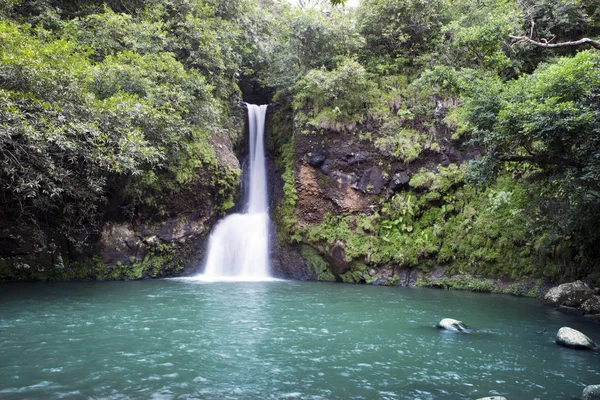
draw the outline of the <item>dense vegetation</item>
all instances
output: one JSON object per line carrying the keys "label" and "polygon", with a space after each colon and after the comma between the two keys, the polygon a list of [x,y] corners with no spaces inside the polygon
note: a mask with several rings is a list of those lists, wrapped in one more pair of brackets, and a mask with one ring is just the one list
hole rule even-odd
{"label": "dense vegetation", "polygon": [[[544,49],[546,42],[555,44],[600,37],[600,1],[566,0],[523,1],[499,0],[363,0],[357,9],[343,8],[334,1],[299,1],[300,7],[276,0],[205,0],[76,2],[15,0],[3,3],[0,10],[0,216],[7,227],[23,224],[38,228],[41,235],[66,237],[75,247],[93,241],[105,221],[156,218],[181,211],[173,201],[192,186],[225,211],[234,204],[240,172],[218,159],[214,138],[225,135],[239,142],[241,87],[249,93],[276,101],[279,113],[274,122],[268,149],[284,169],[285,195],[276,212],[281,236],[288,242],[305,242],[304,257],[319,260],[318,252],[341,240],[353,269],[340,279],[359,282],[374,280],[367,268],[418,268],[426,272],[441,264],[454,272],[486,276],[547,277],[558,280],[580,277],[600,281],[600,81],[600,52],[587,44]],[[321,223],[303,227],[296,223],[295,135],[355,135],[389,156],[390,163],[381,167],[391,176],[393,162],[411,163],[428,154],[439,154],[448,142],[462,151],[480,154],[473,161],[421,170],[411,176],[408,187],[380,194],[379,205],[367,213],[328,213]],[[320,260],[313,263],[323,279],[335,279]]]}

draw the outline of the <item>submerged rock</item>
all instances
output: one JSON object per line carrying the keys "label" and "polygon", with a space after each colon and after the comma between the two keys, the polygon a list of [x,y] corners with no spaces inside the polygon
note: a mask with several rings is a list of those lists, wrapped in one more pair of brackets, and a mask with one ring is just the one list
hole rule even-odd
{"label": "submerged rock", "polygon": [[588,315],[584,315],[584,318],[589,321],[593,322],[600,323],[600,314],[586,314]]}
{"label": "submerged rock", "polygon": [[438,328],[454,332],[463,332],[468,330],[468,326],[461,321],[449,318],[444,318],[436,325]]}
{"label": "submerged rock", "polygon": [[575,307],[571,307],[562,305],[561,304],[558,308],[559,311],[563,313],[573,315],[580,316],[584,314],[583,310],[579,308]]}
{"label": "submerged rock", "polygon": [[567,327],[562,327],[558,332],[556,338],[556,343],[560,345],[572,348],[579,349],[591,349],[597,346],[591,339],[582,333],[574,329]]}
{"label": "submerged rock", "polygon": [[582,395],[582,400],[600,400],[600,385],[589,385],[584,388]]}
{"label": "submerged rock", "polygon": [[479,400],[508,400],[504,397],[500,396],[489,396],[491,397],[487,397],[476,399]]}
{"label": "submerged rock", "polygon": [[579,280],[574,282],[559,285],[550,289],[545,296],[545,299],[555,304],[570,307],[579,307],[594,295],[594,291],[583,282]]}

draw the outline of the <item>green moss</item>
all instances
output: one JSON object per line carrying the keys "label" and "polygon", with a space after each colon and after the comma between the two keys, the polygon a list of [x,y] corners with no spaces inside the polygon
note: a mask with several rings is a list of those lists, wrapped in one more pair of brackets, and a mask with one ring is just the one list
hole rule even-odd
{"label": "green moss", "polygon": [[307,245],[301,245],[301,255],[304,260],[312,267],[319,281],[336,281],[335,276],[330,272],[329,265],[325,260],[316,250],[311,247]]}
{"label": "green moss", "polygon": [[295,166],[294,149],[294,139],[292,138],[289,143],[282,146],[281,155],[285,169],[282,175],[283,183],[283,197],[277,206],[274,212],[274,219],[278,228],[277,230],[280,240],[288,243],[300,240],[297,229],[297,219],[294,213],[296,202],[298,197],[295,185],[294,164]]}
{"label": "green moss", "polygon": [[487,293],[496,291],[496,288],[493,282],[489,279],[478,278],[470,276],[456,276],[452,277],[445,277],[437,279],[426,278],[416,283],[418,287],[427,287],[445,289],[464,290],[478,292],[487,292]]}

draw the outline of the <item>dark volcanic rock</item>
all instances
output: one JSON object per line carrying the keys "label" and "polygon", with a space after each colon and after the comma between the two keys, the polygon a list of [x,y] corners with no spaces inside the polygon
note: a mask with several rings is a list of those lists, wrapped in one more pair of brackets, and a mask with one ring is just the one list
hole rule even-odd
{"label": "dark volcanic rock", "polygon": [[359,152],[349,154],[345,157],[345,161],[348,166],[351,166],[367,162],[369,159],[369,153],[365,151],[357,151]]}
{"label": "dark volcanic rock", "polygon": [[398,191],[402,189],[407,187],[410,180],[410,176],[408,172],[406,171],[401,171],[394,174],[394,175],[391,180],[390,184],[390,188],[394,191]]}
{"label": "dark volcanic rock", "polygon": [[323,174],[328,175],[332,174],[331,173],[331,166],[327,164],[325,164],[321,166],[320,170]]}
{"label": "dark volcanic rock", "polygon": [[363,174],[358,184],[358,189],[362,192],[368,194],[379,194],[387,183],[387,179],[385,179],[382,172],[378,167],[374,166],[366,170]]}
{"label": "dark volcanic rock", "polygon": [[315,152],[308,156],[308,161],[307,159],[308,164],[314,168],[318,168],[322,166],[326,160],[328,155],[324,152]]}

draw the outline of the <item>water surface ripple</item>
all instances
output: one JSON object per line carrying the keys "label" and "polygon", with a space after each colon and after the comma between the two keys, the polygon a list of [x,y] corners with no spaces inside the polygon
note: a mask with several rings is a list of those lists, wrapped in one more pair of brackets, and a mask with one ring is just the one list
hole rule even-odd
{"label": "water surface ripple", "polygon": [[[535,300],[472,293],[299,282],[209,282],[166,280],[161,281],[3,285],[0,295],[0,399],[85,399],[89,398],[142,399],[468,399],[501,394],[510,399],[578,399],[585,385],[600,383],[600,353],[564,349],[554,344],[554,335],[561,326],[572,326],[600,342],[600,327],[560,313]],[[432,326],[444,317],[460,318],[478,331],[467,335],[439,331]],[[544,327],[549,333],[536,335]]]}

